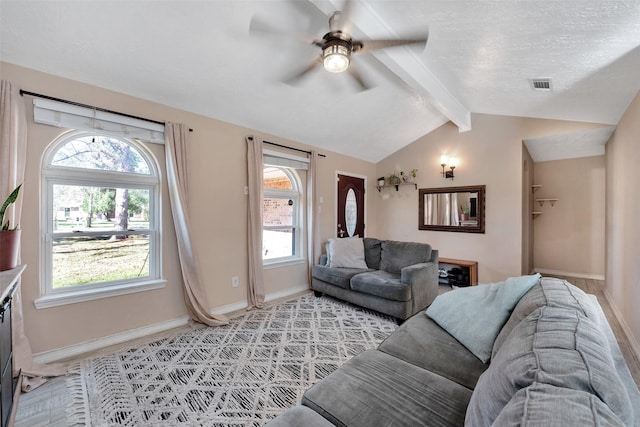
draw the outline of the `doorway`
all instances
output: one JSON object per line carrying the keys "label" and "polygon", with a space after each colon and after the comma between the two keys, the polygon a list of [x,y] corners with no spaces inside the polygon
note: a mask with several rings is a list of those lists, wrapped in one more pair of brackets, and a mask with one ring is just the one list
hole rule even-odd
{"label": "doorway", "polygon": [[365,178],[361,177],[337,173],[337,223],[336,236],[340,238],[357,236],[364,237],[365,227]]}

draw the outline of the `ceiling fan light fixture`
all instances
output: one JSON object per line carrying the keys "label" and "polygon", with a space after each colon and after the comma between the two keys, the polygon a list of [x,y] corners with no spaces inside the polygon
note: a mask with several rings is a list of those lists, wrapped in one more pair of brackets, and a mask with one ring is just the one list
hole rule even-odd
{"label": "ceiling fan light fixture", "polygon": [[350,51],[348,47],[340,43],[331,43],[323,48],[323,65],[326,71],[334,73],[340,73],[345,71],[348,69],[350,62]]}

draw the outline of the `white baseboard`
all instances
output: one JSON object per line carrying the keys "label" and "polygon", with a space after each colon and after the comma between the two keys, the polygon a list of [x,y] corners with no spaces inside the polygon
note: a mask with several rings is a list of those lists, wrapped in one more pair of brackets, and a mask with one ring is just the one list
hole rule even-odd
{"label": "white baseboard", "polygon": [[301,286],[277,292],[272,293],[265,296],[265,302],[268,302],[287,297],[294,295],[298,293],[310,290],[309,284],[306,284]]}
{"label": "white baseboard", "polygon": [[[265,295],[265,302],[268,302],[282,298],[288,297],[296,294],[310,289],[308,284],[307,284],[293,288],[290,288],[285,290],[272,293]],[[247,299],[239,302],[212,308],[211,313],[215,315],[220,314],[224,314],[246,309],[248,305]]]}
{"label": "white baseboard", "polygon": [[590,274],[579,273],[554,270],[535,267],[534,266],[533,271],[543,274],[555,275],[572,277],[588,279],[599,280],[605,280],[604,275]]}
{"label": "white baseboard", "polygon": [[105,348],[114,345],[122,343],[179,327],[187,325],[189,321],[189,316],[184,316],[179,318],[138,328],[97,339],[84,342],[61,348],[40,353],[34,355],[32,360],[36,363],[47,363],[60,361]]}
{"label": "white baseboard", "polygon": [[[189,322],[189,316],[184,316],[179,318],[134,329],[101,338],[80,343],[57,349],[34,354],[33,359],[34,363],[50,363],[72,358],[108,347],[114,345],[121,344],[126,342],[187,325]],[[265,302],[271,301],[281,298],[287,297],[309,289],[309,285],[305,285],[277,292],[271,293],[265,296]],[[211,310],[212,314],[224,314],[240,310],[247,308],[247,300],[240,302],[226,305],[215,308]]]}
{"label": "white baseboard", "polygon": [[615,304],[611,296],[605,287],[604,294],[612,310],[628,340],[632,350],[635,354],[637,359],[640,360],[640,345],[634,336],[630,328],[624,319],[621,313],[618,308]]}
{"label": "white baseboard", "polygon": [[242,301],[217,307],[210,309],[211,314],[216,315],[226,314],[237,311],[242,310],[248,307],[247,300]]}

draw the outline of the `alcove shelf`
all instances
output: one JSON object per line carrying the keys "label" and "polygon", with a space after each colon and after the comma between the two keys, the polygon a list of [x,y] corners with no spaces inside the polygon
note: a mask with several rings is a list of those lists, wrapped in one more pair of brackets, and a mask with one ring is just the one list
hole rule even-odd
{"label": "alcove shelf", "polygon": [[541,208],[543,206],[545,202],[549,202],[552,207],[553,207],[558,200],[559,199],[553,198],[540,198],[535,200],[538,202]]}
{"label": "alcove shelf", "polygon": [[538,217],[540,215],[542,215],[542,212],[538,211],[534,211],[530,213],[532,214],[532,216],[534,219]]}
{"label": "alcove shelf", "polygon": [[531,184],[532,192],[533,193],[534,193],[543,186],[538,184],[533,184],[532,186]]}
{"label": "alcove shelf", "polygon": [[395,191],[399,191],[399,186],[408,185],[412,185],[417,190],[418,188],[417,183],[400,183],[398,184],[386,184],[382,186],[378,185],[376,187],[379,192],[381,192],[381,189],[384,188],[391,187],[395,187]]}

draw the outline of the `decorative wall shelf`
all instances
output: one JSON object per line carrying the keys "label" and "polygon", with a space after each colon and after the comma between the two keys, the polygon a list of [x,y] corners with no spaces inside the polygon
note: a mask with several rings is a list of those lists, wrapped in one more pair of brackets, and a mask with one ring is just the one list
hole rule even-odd
{"label": "decorative wall shelf", "polygon": [[382,186],[378,185],[376,187],[379,192],[381,192],[381,189],[384,188],[391,187],[395,187],[395,191],[399,191],[399,186],[408,185],[412,185],[417,190],[418,188],[417,183],[406,183],[402,182],[404,183],[394,184],[386,184]]}
{"label": "decorative wall shelf", "polygon": [[545,202],[549,202],[552,207],[553,207],[558,200],[559,199],[553,198],[539,198],[541,199],[536,199],[536,202],[538,202],[541,208],[543,206]]}
{"label": "decorative wall shelf", "polygon": [[[557,198],[536,198],[535,200],[539,205],[542,208],[546,201],[547,202],[553,207],[558,200]],[[542,185],[538,184],[533,184],[532,186],[531,184],[532,193],[534,193],[542,187]],[[532,211],[531,214],[534,219],[541,215],[542,215],[543,212],[539,211]]]}

